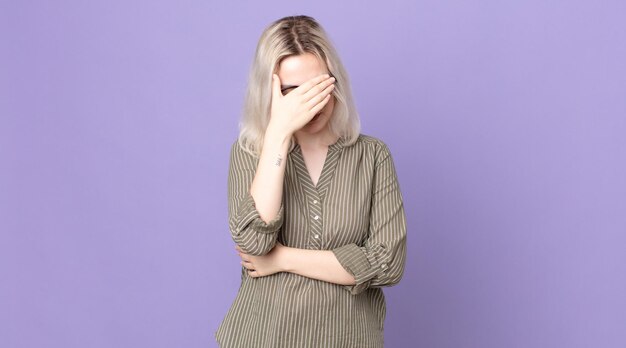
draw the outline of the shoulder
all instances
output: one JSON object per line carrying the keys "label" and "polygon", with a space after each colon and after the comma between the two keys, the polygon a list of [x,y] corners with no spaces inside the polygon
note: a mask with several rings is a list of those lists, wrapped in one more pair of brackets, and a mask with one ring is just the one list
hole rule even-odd
{"label": "shoulder", "polygon": [[374,157],[376,163],[380,163],[387,159],[391,157],[391,152],[387,144],[381,139],[377,137],[367,134],[360,133],[354,145],[361,147],[364,152],[368,153]]}
{"label": "shoulder", "polygon": [[244,148],[244,147],[241,143],[237,137],[231,144],[230,149],[230,159],[232,164],[237,165],[254,166],[256,169],[256,164],[259,158],[248,150]]}
{"label": "shoulder", "polygon": [[246,149],[244,145],[239,138],[235,138],[232,143],[231,146],[230,151],[232,156],[252,158],[254,159],[258,159],[258,156],[251,151],[250,149]]}
{"label": "shoulder", "polygon": [[230,149],[230,155],[231,159],[237,158],[242,156],[243,149],[242,148],[240,144],[238,139],[235,139],[232,143]]}
{"label": "shoulder", "polygon": [[237,137],[232,143],[230,149],[231,155],[243,151],[240,144],[239,145],[239,140]]}

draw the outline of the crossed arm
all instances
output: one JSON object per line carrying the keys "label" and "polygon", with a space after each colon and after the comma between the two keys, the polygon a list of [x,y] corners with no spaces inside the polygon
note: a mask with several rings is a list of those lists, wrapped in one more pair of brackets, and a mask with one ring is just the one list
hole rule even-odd
{"label": "crossed arm", "polygon": [[331,250],[320,250],[302,249],[290,247],[278,243],[268,254],[259,256],[251,255],[244,253],[240,247],[235,244],[235,248],[242,259],[242,265],[248,269],[249,273],[252,277],[265,276],[278,272],[288,272],[298,274],[302,276],[329,282],[342,285],[355,285],[355,279],[339,262],[337,258]]}

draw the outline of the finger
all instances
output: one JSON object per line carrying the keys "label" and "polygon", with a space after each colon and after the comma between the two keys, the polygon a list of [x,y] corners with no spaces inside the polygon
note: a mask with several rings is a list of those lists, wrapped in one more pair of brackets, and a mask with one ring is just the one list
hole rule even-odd
{"label": "finger", "polygon": [[[334,89],[334,84],[332,84],[325,89],[319,94],[312,98],[307,103],[307,105],[314,116],[320,110],[321,110],[326,103],[330,98],[331,94]],[[321,106],[319,105],[322,104]]]}
{"label": "finger", "polygon": [[281,84],[279,76],[277,74],[273,74],[272,77],[272,93],[273,97],[277,97],[282,96],[282,92],[280,90],[280,84]]}
{"label": "finger", "polygon": [[307,81],[292,91],[290,94],[293,93],[300,94],[302,95],[306,93],[312,88],[322,82],[330,78],[329,74],[323,74],[318,76],[317,76]]}
{"label": "finger", "polygon": [[324,80],[311,88],[306,92],[304,94],[304,102],[308,101],[324,92],[328,86],[334,85],[335,80],[333,76],[329,78]]}
{"label": "finger", "polygon": [[319,112],[327,103],[330,99],[331,95],[329,94],[330,95],[326,95],[326,97],[312,109],[311,110],[310,112],[313,116]]}

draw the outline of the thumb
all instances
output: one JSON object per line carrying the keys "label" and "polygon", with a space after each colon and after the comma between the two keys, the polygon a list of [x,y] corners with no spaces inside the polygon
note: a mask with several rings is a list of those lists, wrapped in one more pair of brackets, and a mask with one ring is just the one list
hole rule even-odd
{"label": "thumb", "polygon": [[272,74],[272,93],[275,97],[278,96],[282,96],[282,94],[280,90],[280,79],[278,75],[276,74]]}

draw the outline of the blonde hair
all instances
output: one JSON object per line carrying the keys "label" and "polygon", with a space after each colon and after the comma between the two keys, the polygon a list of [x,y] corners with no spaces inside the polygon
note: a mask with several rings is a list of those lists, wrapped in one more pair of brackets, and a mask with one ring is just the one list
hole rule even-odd
{"label": "blonde hair", "polygon": [[[243,108],[243,112],[239,125],[240,130],[238,140],[239,145],[247,152],[256,157],[260,156],[266,130],[270,120],[272,89],[272,74],[277,73],[281,61],[286,57],[308,53],[315,55],[321,62],[325,62],[331,75],[336,78],[335,87],[333,93],[335,100],[332,116],[329,121],[329,130],[333,135],[344,137],[344,145],[352,145],[357,139],[360,132],[360,122],[352,96],[348,75],[337,53],[325,31],[316,20],[308,16],[301,15],[284,17],[275,21],[265,28],[259,40],[250,72]],[[292,134],[289,152],[295,147],[295,138]]]}

